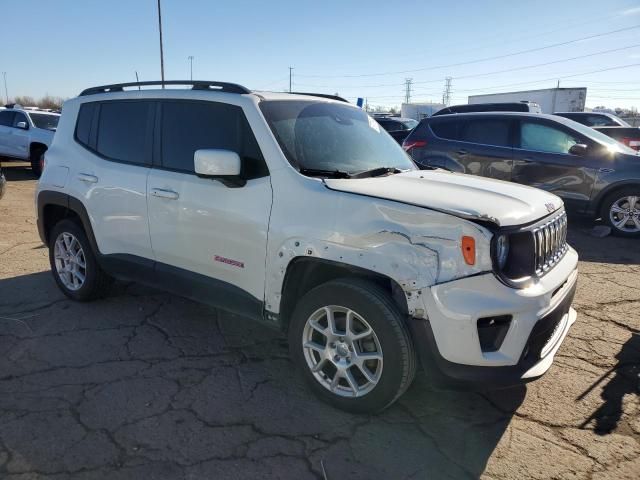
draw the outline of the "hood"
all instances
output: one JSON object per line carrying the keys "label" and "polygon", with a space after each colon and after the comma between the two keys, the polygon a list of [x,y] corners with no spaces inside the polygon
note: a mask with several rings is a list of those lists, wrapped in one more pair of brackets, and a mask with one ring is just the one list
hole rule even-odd
{"label": "hood", "polygon": [[557,196],[542,190],[513,183],[465,174],[452,173],[441,170],[423,170],[402,173],[388,176],[358,179],[325,179],[324,182],[329,189],[401,202],[431,209],[470,219],[488,221],[500,226],[512,226],[530,223],[548,215],[563,206],[562,200]]}

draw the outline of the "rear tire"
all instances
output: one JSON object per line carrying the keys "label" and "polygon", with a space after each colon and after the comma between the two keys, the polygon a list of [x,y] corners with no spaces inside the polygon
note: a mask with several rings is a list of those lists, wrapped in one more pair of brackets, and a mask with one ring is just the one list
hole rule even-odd
{"label": "rear tire", "polygon": [[385,409],[398,399],[410,385],[415,375],[416,365],[416,356],[403,316],[387,292],[374,283],[365,280],[348,278],[328,282],[311,290],[298,302],[292,315],[289,331],[289,345],[292,359],[316,394],[324,401],[338,408],[355,413],[374,413]]}
{"label": "rear tire", "polygon": [[42,171],[42,158],[47,148],[39,147],[34,147],[31,151],[30,158],[31,168],[34,174],[38,178],[40,178]]}
{"label": "rear tire", "polygon": [[622,188],[613,192],[605,197],[600,214],[603,221],[610,227],[615,235],[632,238],[640,238],[640,185]]}
{"label": "rear tire", "polygon": [[108,294],[113,279],[104,272],[99,266],[95,255],[84,231],[77,223],[66,218],[55,225],[50,234],[49,256],[52,273],[58,286],[67,297],[79,301],[88,301],[103,297]]}

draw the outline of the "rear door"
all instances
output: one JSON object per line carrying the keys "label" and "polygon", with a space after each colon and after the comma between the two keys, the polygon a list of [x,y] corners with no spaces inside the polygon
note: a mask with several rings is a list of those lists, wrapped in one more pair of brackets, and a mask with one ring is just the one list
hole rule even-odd
{"label": "rear door", "polygon": [[582,156],[569,153],[571,146],[580,143],[593,147],[593,142],[561,124],[543,119],[531,117],[519,121],[516,139],[518,145],[514,149],[515,156],[512,179],[515,182],[547,190],[563,198],[567,206],[580,210],[586,207],[589,201],[601,158],[597,156],[597,148],[590,148],[593,153]]}
{"label": "rear door", "polygon": [[453,157],[464,169],[464,173],[509,181],[511,177],[513,149],[512,144],[512,121],[507,117],[481,117],[479,118],[469,118],[461,123],[459,135],[460,141],[453,153]]}
{"label": "rear door", "polygon": [[[90,218],[100,252],[107,255],[126,255],[129,260],[145,263],[142,259],[152,260],[153,256],[149,234],[146,183],[151,164],[152,146],[152,133],[155,109],[155,103],[150,100],[119,100],[113,101],[84,103],[80,107],[75,134],[76,141],[84,147],[81,162],[73,162],[74,170],[70,172],[72,190],[84,203]],[[110,257],[116,260],[120,257]]]}
{"label": "rear door", "polygon": [[12,156],[13,154],[11,143],[12,128],[15,112],[10,110],[0,110],[0,155],[5,155]]}
{"label": "rear door", "polygon": [[[193,290],[181,292],[188,296],[194,296],[198,285],[206,298],[201,299],[237,312],[251,314],[242,310],[256,305],[247,294],[261,302],[264,298],[265,264],[268,224],[272,200],[271,181],[261,152],[241,106],[209,101],[167,100],[160,103],[160,118],[157,124],[155,165],[148,179],[150,233],[158,269],[179,278]],[[242,160],[242,175],[246,180],[246,185],[233,187],[215,179],[198,177],[194,171],[194,152],[206,148],[236,151]]]}

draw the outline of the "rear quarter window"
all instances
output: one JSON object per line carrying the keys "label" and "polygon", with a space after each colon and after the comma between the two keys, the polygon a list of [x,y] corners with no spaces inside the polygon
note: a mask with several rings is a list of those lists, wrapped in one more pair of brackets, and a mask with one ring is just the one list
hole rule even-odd
{"label": "rear quarter window", "polygon": [[91,148],[90,137],[94,115],[97,105],[94,101],[91,103],[85,103],[80,106],[76,124],[75,135],[76,141],[86,147]]}
{"label": "rear quarter window", "polygon": [[444,139],[455,140],[459,140],[459,129],[457,121],[443,121],[439,122],[434,122],[429,125],[433,133],[438,137]]}

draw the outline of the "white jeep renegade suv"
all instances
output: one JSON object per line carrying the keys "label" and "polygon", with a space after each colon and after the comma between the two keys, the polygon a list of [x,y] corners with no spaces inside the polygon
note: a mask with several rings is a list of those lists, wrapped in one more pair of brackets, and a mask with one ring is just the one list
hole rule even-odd
{"label": "white jeep renegade suv", "polygon": [[42,240],[49,246],[51,267],[57,284],[69,298],[84,301],[104,295],[112,277],[138,281],[257,320],[288,332],[292,358],[319,396],[338,407],[353,411],[379,411],[394,402],[410,385],[419,361],[432,380],[454,386],[492,388],[530,381],[546,372],[577,314],[571,307],[577,279],[577,254],[566,242],[566,217],[561,199],[547,192],[515,184],[437,170],[419,171],[398,144],[367,113],[336,98],[251,91],[233,83],[164,82],[192,86],[188,89],[127,89],[148,83],[113,85],[88,89],[67,102],[37,192],[38,227]]}

